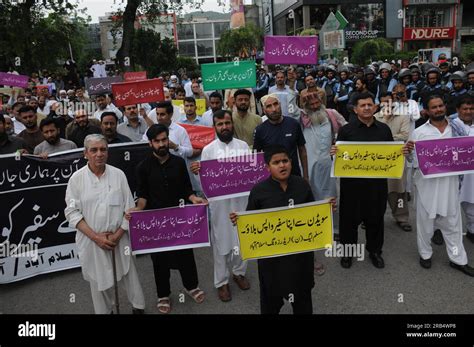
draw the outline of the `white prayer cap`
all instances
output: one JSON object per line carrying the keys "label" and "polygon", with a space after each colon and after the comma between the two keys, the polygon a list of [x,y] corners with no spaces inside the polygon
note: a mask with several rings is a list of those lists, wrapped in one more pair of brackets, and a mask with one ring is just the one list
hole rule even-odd
{"label": "white prayer cap", "polygon": [[177,76],[175,75],[171,75],[170,79],[172,80],[175,79],[177,80]]}
{"label": "white prayer cap", "polygon": [[66,90],[61,90],[60,89],[59,94],[66,94],[67,93]]}
{"label": "white prayer cap", "polygon": [[266,99],[272,98],[276,99],[279,102],[278,96],[274,93],[270,94],[269,94],[262,97],[261,100],[262,105],[265,105],[265,102],[268,100]]}

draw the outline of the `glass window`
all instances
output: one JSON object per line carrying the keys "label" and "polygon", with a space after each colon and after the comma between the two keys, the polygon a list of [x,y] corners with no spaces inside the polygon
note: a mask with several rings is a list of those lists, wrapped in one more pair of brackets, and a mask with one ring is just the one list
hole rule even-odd
{"label": "glass window", "polygon": [[194,41],[190,41],[192,42],[179,42],[179,55],[182,56],[188,56],[195,57],[195,46]]}
{"label": "glass window", "polygon": [[349,23],[346,29],[346,40],[350,41],[380,37],[384,37],[385,35],[384,5],[380,3],[370,3],[368,4],[358,4],[360,5],[349,4],[341,5],[341,11]]}
{"label": "glass window", "polygon": [[208,40],[204,41],[197,41],[197,45],[198,55],[199,57],[208,56],[214,56],[213,46],[213,42],[212,40],[206,41]]}
{"label": "glass window", "polygon": [[420,8],[416,6],[411,6],[407,11],[407,27],[446,27],[451,26],[451,9],[448,7],[440,7]]}
{"label": "glass window", "polygon": [[178,28],[178,39],[181,40],[194,39],[193,25],[191,24],[181,24],[177,26]]}
{"label": "glass window", "polygon": [[212,23],[201,23],[199,24],[195,24],[196,36],[197,39],[201,39],[212,38]]}
{"label": "glass window", "polygon": [[224,22],[226,23],[214,23],[214,33],[215,37],[220,37],[222,33],[230,28],[230,26],[229,22]]}

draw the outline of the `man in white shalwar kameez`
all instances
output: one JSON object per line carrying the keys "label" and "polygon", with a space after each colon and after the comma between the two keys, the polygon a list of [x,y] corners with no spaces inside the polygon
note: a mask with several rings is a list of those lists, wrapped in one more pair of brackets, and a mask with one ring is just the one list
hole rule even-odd
{"label": "man in white shalwar kameez", "polygon": [[[241,290],[247,290],[251,286],[245,276],[247,265],[247,261],[243,261],[238,253],[239,245],[237,235],[233,226],[229,219],[229,214],[233,211],[241,211],[245,210],[247,202],[247,197],[236,197],[228,199],[209,202],[211,222],[211,240],[213,248],[214,262],[214,284],[218,291],[218,296],[223,302],[232,300],[229,285],[230,274],[229,267],[232,269],[233,279],[237,284]],[[204,147],[200,160],[206,160],[223,159],[229,157],[242,156],[251,152],[247,143],[233,137],[233,127],[232,114],[226,110],[220,110],[213,113],[214,125],[217,137],[214,141]],[[200,165],[199,161],[191,164],[191,169],[195,174],[199,173]]]}
{"label": "man in white shalwar kameez", "polygon": [[[459,196],[459,175],[433,178],[424,178],[417,168],[414,177],[416,200],[417,241],[420,257],[420,265],[427,269],[431,267],[432,250],[431,241],[434,231],[435,224],[441,231],[446,244],[447,251],[450,262],[450,266],[470,276],[474,276],[474,268],[469,266],[462,240],[462,225]],[[409,141],[405,146],[405,154],[411,152],[417,140],[426,140],[443,139],[467,135],[464,128],[460,123],[446,120],[446,107],[443,100],[440,96],[433,95],[429,97],[427,102],[429,119],[425,124],[415,129],[413,141]],[[419,164],[415,163],[415,169]]]}
{"label": "man in white shalwar kameez", "polygon": [[[461,206],[464,212],[466,219],[466,226],[467,232],[466,236],[470,241],[474,243],[474,174],[465,174],[463,178],[460,190],[460,196]],[[459,101],[456,109],[458,114],[459,120],[461,120],[469,136],[474,136],[474,99],[470,97],[466,97]]]}
{"label": "man in white shalwar kameez", "polygon": [[112,257],[112,250],[115,250],[115,257],[117,280],[124,283],[128,298],[132,304],[134,313],[143,313],[145,305],[144,297],[135,264],[135,260],[130,251],[130,241],[128,233],[129,223],[124,217],[125,211],[136,206],[125,175],[121,170],[107,164],[107,140],[100,134],[87,135],[84,144],[84,154],[88,160],[88,164],[73,174],[68,183],[66,194],[66,205],[65,214],[70,226],[77,229],[76,236],[76,241],[84,279],[90,282],[93,303],[96,314],[107,314],[112,312],[114,301],[114,279]]}

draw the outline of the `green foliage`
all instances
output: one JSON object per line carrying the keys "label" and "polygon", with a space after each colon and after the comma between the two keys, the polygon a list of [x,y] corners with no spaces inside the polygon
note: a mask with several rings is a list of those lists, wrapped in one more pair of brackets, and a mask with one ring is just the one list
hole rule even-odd
{"label": "green foliage", "polygon": [[461,59],[467,63],[473,62],[474,60],[474,42],[469,42],[471,43],[463,44],[462,46],[461,53]]}
{"label": "green foliage", "polygon": [[0,70],[4,71],[11,67],[23,74],[28,74],[43,69],[54,70],[61,66],[64,61],[70,57],[69,48],[70,43],[76,63],[83,54],[83,49],[86,39],[86,20],[78,16],[79,12],[77,6],[65,1],[58,1],[50,0],[44,1],[26,0],[22,2],[0,2],[0,48]]}
{"label": "green foliage", "polygon": [[262,49],[263,43],[263,30],[250,23],[242,27],[235,29],[228,29],[222,33],[217,48],[217,53],[222,56],[228,58],[238,57],[243,58],[248,58],[251,54],[251,53]]}
{"label": "green foliage", "polygon": [[148,77],[151,78],[157,77],[162,71],[170,71],[176,67],[176,62],[177,50],[173,40],[166,38],[162,41],[160,34],[150,30],[139,29],[134,32],[132,55],[132,61],[144,68],[147,72]]}
{"label": "green foliage", "polygon": [[[354,63],[363,66],[368,64],[372,61],[377,60],[381,60],[383,56],[394,54],[394,45],[383,38],[378,38],[376,39],[363,40],[356,43],[353,48],[351,60]],[[397,51],[397,56],[401,56],[398,53],[401,53]]]}
{"label": "green foliage", "polygon": [[318,35],[319,31],[313,28],[303,29],[299,34],[299,36],[313,36]]}
{"label": "green foliage", "polygon": [[190,57],[178,56],[176,60],[176,69],[179,71],[181,68],[183,73],[184,72],[188,74],[191,72],[196,72],[200,69],[196,63],[195,59],[194,59]]}

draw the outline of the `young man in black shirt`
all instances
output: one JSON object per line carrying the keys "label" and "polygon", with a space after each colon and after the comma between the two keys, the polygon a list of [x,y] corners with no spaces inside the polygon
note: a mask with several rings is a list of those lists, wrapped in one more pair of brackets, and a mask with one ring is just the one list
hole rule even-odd
{"label": "young man in black shirt", "polygon": [[[137,194],[139,198],[136,210],[148,210],[179,206],[182,201],[197,204],[208,202],[196,196],[193,191],[185,162],[182,158],[169,153],[169,131],[167,127],[161,124],[154,124],[146,132],[152,152],[147,158],[137,166]],[[188,294],[198,303],[203,303],[206,294],[198,286],[198,276],[192,248],[181,250],[151,253],[158,298],[158,308],[161,313],[167,313],[171,312],[170,287],[170,269],[179,269],[182,278],[183,284]]]}
{"label": "young man in black shirt", "polygon": [[[288,299],[292,296],[293,313],[298,314],[312,314],[313,310],[312,303],[311,291],[314,286],[314,251],[257,260],[260,286],[260,305],[262,314],[278,314],[284,303],[283,299]],[[309,183],[300,176],[291,174],[293,163],[286,148],[280,145],[271,145],[266,148],[264,156],[267,167],[271,175],[268,179],[258,184],[252,189],[248,200],[247,211],[289,206],[291,202],[295,205],[315,201]],[[230,213],[230,219],[235,225],[238,217],[236,213]]]}
{"label": "young man in black shirt", "polygon": [[[348,244],[357,245],[359,223],[364,222],[366,229],[366,248],[374,266],[378,268],[384,268],[384,261],[381,256],[384,237],[384,216],[386,209],[388,192],[387,179],[355,178],[340,178],[340,206],[339,221],[340,240],[343,245]],[[386,125],[376,120],[373,116],[376,111],[375,98],[369,93],[362,93],[354,99],[354,111],[357,117],[339,130],[337,141],[394,141],[390,128]],[[345,268],[351,268],[353,258],[347,255],[341,259],[341,266]],[[335,155],[337,151],[337,146],[332,146],[330,155]]]}

